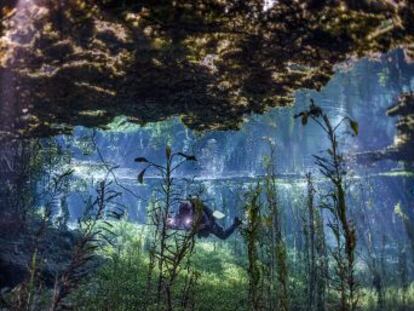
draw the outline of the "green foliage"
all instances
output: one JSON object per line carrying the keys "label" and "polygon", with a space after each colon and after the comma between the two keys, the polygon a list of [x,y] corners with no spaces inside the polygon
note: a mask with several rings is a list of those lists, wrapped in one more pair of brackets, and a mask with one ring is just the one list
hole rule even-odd
{"label": "green foliage", "polygon": [[247,271],[249,279],[249,307],[253,310],[272,310],[276,309],[286,311],[290,309],[289,303],[290,297],[288,262],[288,251],[282,231],[282,215],[277,196],[275,160],[275,150],[274,145],[270,142],[271,151],[269,156],[264,158],[264,162],[266,174],[263,180],[263,187],[259,182],[256,186],[252,186],[246,195],[246,203],[245,207],[246,217],[246,224],[242,230],[242,234],[246,243],[248,264]]}
{"label": "green foliage", "polygon": [[385,67],[379,74],[378,72],[378,80],[379,84],[383,87],[386,87],[390,80],[390,72],[389,68]]}
{"label": "green foliage", "polygon": [[401,219],[403,224],[404,224],[407,234],[411,242],[411,247],[414,253],[414,225],[413,227],[414,221],[414,217],[413,213],[410,208],[406,205],[401,203],[402,202],[398,202],[395,206],[394,209],[394,213]]}
{"label": "green foliage", "polygon": [[[132,311],[142,306],[146,306],[147,310],[157,310],[158,305],[153,302],[148,304],[148,298],[145,294],[149,258],[149,254],[145,247],[145,240],[151,237],[151,227],[143,225],[138,225],[124,221],[113,223],[113,230],[117,237],[115,244],[98,250],[98,255],[105,257],[101,268],[88,278],[84,279],[80,288],[70,296],[70,300],[75,310],[90,311],[112,310],[117,311]],[[230,242],[217,243],[213,240],[198,240],[192,260],[192,264],[199,276],[195,287],[194,308],[189,310],[202,311],[220,310],[227,311],[237,310],[248,311],[248,300],[249,277],[245,267],[248,263],[245,256],[240,264],[240,258],[232,252]],[[405,293],[400,287],[385,287],[385,310],[400,311],[410,307],[414,302],[414,283],[407,286]],[[360,310],[367,311],[376,311],[376,294],[373,288],[362,288],[359,303]],[[177,294],[181,293],[186,283],[187,271],[178,277],[175,289]],[[332,306],[338,302],[338,296],[330,290],[325,298],[328,306]],[[303,286],[303,278],[291,278],[290,282],[300,290]],[[296,307],[294,310],[308,311],[309,309]],[[173,310],[181,311],[180,305]],[[298,295],[295,299],[301,299]],[[243,256],[247,255],[243,251]],[[300,291],[295,291],[299,295]]]}
{"label": "green foliage", "polygon": [[268,309],[272,310],[276,307],[283,311],[289,310],[289,285],[288,262],[287,248],[282,231],[282,210],[277,197],[278,194],[276,184],[276,150],[273,142],[269,140],[270,150],[269,158],[265,158],[264,165],[266,172],[265,179],[264,177],[266,203],[265,207],[267,223],[263,224],[264,236],[269,238],[264,238],[267,243],[267,252],[270,259],[267,263],[267,269],[269,273],[267,280],[269,284],[269,303]]}
{"label": "green foliage", "polygon": [[259,183],[257,186],[249,191],[247,195],[247,205],[245,206],[247,223],[242,233],[246,241],[247,246],[248,268],[247,270],[249,278],[249,306],[251,311],[262,310],[263,298],[263,289],[260,284],[263,277],[262,268],[260,261],[259,252],[260,247],[259,242],[261,237],[262,223],[260,198],[261,190]]}
{"label": "green foliage", "polygon": [[[382,306],[382,310],[391,311],[410,311],[414,303],[414,284],[412,284],[406,288],[408,289],[403,289],[398,287],[392,286],[388,287],[384,289],[384,305]],[[372,311],[376,311],[380,310],[377,301],[377,294],[375,290],[365,288],[361,290],[361,297],[359,305],[361,310]]]}
{"label": "green foliage", "polygon": [[327,268],[328,262],[323,219],[320,211],[315,204],[315,199],[316,191],[312,177],[309,172],[306,176],[308,192],[306,206],[303,213],[303,229],[305,241],[305,254],[304,258],[305,264],[305,278],[307,283],[306,290],[306,306],[309,311],[316,310],[321,311],[326,310],[326,287],[328,280],[328,273]]}
{"label": "green foliage", "polygon": [[[118,238],[114,246],[109,245],[104,249],[100,250],[99,254],[105,258],[105,263],[96,273],[85,281],[81,288],[74,293],[71,298],[76,310],[108,310],[121,311],[136,310],[137,306],[146,306],[147,310],[157,310],[158,306],[157,302],[151,302],[145,294],[149,257],[149,251],[144,249],[144,241],[152,236],[151,228],[122,221],[114,224],[113,230]],[[202,242],[196,244],[196,249],[191,263],[199,274],[195,289],[195,305],[193,310],[201,310],[205,311],[218,310],[228,311],[236,309],[245,310],[246,275],[243,268],[235,263],[235,259],[229,250],[227,243],[215,248],[212,241]],[[178,298],[187,284],[188,272],[184,271],[178,278],[174,290]],[[173,310],[182,310],[179,302]]]}
{"label": "green foliage", "polygon": [[116,246],[109,245],[105,248],[100,250],[99,254],[105,258],[105,264],[91,277],[86,279],[81,287],[72,295],[71,299],[76,302],[76,310],[134,310],[135,306],[144,305],[146,297],[143,293],[145,289],[145,277],[146,263],[143,253],[143,229],[132,224],[123,221],[118,223],[113,223],[113,230],[117,237]]}
{"label": "green foliage", "polygon": [[171,310],[177,306],[177,290],[176,286],[177,278],[186,270],[188,275],[181,300],[178,304],[186,306],[195,302],[191,301],[193,294],[192,288],[198,277],[197,273],[192,270],[191,265],[191,255],[193,254],[195,243],[195,236],[202,213],[202,203],[198,200],[193,202],[195,209],[195,216],[192,229],[183,231],[171,229],[169,225],[169,218],[173,210],[182,199],[179,195],[178,186],[173,178],[173,174],[175,170],[188,161],[197,161],[195,155],[188,155],[181,152],[173,152],[168,144],[165,149],[165,163],[159,164],[150,161],[143,157],[138,157],[134,160],[145,165],[138,175],[138,182],[143,184],[145,172],[150,169],[155,170],[162,180],[158,190],[158,194],[154,199],[154,203],[148,211],[148,219],[153,227],[148,270],[147,279],[146,296],[150,299],[149,304],[153,301],[158,303],[158,309],[162,309]]}
{"label": "green foliage", "polygon": [[358,124],[346,115],[338,124],[333,125],[327,114],[311,99],[311,103],[309,109],[296,115],[295,118],[301,117],[304,125],[303,119],[308,117],[318,124],[325,134],[329,142],[330,147],[324,156],[314,155],[315,162],[321,173],[329,182],[329,188],[322,206],[332,215],[328,225],[335,239],[336,247],[331,253],[335,263],[334,271],[337,278],[333,284],[340,297],[339,307],[341,311],[356,311],[359,297],[357,292],[358,286],[355,274],[356,256],[356,245],[357,239],[355,226],[349,215],[350,213],[346,198],[345,180],[345,176],[347,172],[345,165],[344,157],[341,153],[337,134],[337,130],[344,121],[349,121],[349,126],[353,131],[356,136],[358,133]]}

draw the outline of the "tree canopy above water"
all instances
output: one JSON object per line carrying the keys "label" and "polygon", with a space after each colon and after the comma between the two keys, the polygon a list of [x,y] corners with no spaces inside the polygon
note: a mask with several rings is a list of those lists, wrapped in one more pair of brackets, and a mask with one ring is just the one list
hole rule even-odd
{"label": "tree canopy above water", "polygon": [[185,1],[75,0],[56,1],[40,0],[8,1],[1,5],[2,21],[0,51],[2,86],[0,93],[2,117],[1,130],[8,131],[16,127],[16,123],[24,124],[22,134],[26,136],[45,135],[67,131],[77,125],[104,127],[117,115],[126,115],[130,121],[137,123],[162,120],[174,115],[181,115],[184,123],[197,130],[237,128],[247,113],[262,113],[269,107],[285,106],[293,103],[293,92],[301,88],[319,89],[328,82],[337,65],[356,58],[371,56],[397,48],[404,48],[407,58],[414,54],[414,4],[410,1],[355,1],[281,0],[265,7],[264,1],[214,0]]}

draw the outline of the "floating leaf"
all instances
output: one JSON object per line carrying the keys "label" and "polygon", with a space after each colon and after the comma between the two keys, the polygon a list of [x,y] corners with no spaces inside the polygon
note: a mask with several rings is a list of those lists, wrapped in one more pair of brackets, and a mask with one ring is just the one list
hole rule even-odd
{"label": "floating leaf", "polygon": [[359,126],[358,122],[355,121],[351,119],[349,120],[350,122],[350,126],[352,129],[356,137],[358,135],[359,131]]}
{"label": "floating leaf", "polygon": [[103,223],[112,228],[113,226],[110,222],[106,221],[103,221]]}
{"label": "floating leaf", "polygon": [[308,120],[308,114],[307,112],[303,112],[301,120],[302,124],[302,125],[306,125]]}
{"label": "floating leaf", "polygon": [[148,163],[148,160],[146,158],[142,157],[137,157],[137,158],[133,160],[136,162],[143,162]]}
{"label": "floating leaf", "polygon": [[124,216],[124,212],[120,212],[110,211],[109,214],[110,217],[115,219],[119,219],[118,220],[122,218]]}
{"label": "floating leaf", "polygon": [[137,178],[139,183],[142,184],[143,182],[143,180],[146,169],[143,169],[139,174]]}
{"label": "floating leaf", "polygon": [[318,106],[314,104],[313,99],[312,101],[311,99],[312,103],[310,106],[309,111],[309,115],[315,116],[316,117],[320,117],[322,114],[322,109]]}
{"label": "floating leaf", "polygon": [[185,160],[192,161],[197,161],[196,157],[193,155],[188,155],[181,152],[178,152],[177,154],[185,158],[187,159]]}

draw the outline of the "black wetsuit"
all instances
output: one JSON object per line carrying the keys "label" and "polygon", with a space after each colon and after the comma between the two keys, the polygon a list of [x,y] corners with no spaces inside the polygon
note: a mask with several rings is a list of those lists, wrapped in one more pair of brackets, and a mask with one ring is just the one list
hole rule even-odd
{"label": "black wetsuit", "polygon": [[204,206],[203,209],[203,217],[201,221],[202,228],[198,232],[198,236],[201,237],[208,237],[210,233],[223,240],[227,239],[237,228],[238,226],[237,222],[234,222],[231,226],[226,229],[225,229],[218,224],[217,224],[216,220],[213,215],[213,213],[209,208]]}
{"label": "black wetsuit", "polygon": [[[229,228],[225,229],[218,224],[217,223],[215,218],[211,209],[203,205],[202,214],[197,224],[197,233],[198,237],[207,237],[212,234],[223,240],[227,239],[235,230],[238,227],[239,223],[236,219],[232,225]],[[194,217],[195,213],[193,203],[186,201],[181,203],[179,211],[177,215],[171,219],[169,226],[171,229],[184,230],[190,230],[193,225]],[[191,222],[189,221],[191,218]]]}

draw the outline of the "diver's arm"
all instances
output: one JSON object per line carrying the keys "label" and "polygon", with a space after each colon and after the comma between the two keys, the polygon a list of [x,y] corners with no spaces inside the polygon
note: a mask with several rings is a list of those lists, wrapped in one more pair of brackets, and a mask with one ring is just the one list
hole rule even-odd
{"label": "diver's arm", "polygon": [[213,217],[213,211],[208,207],[204,205],[203,207],[203,211],[208,217],[209,218]]}

